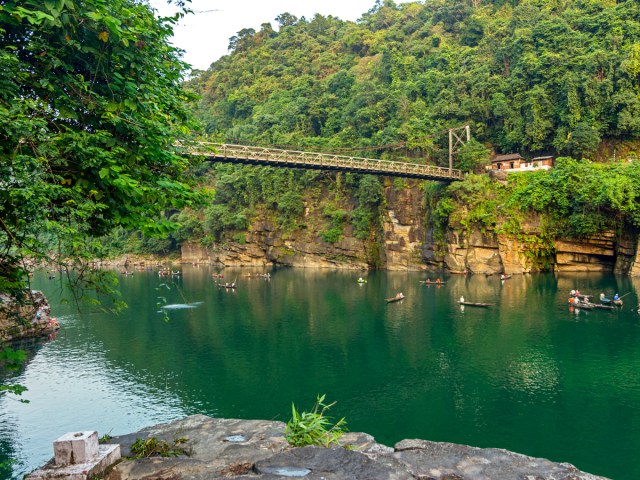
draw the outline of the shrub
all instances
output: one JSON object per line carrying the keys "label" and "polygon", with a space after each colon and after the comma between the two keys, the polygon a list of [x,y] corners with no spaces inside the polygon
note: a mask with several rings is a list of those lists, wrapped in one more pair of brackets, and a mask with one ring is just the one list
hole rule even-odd
{"label": "shrub", "polygon": [[342,227],[338,226],[334,226],[329,229],[321,232],[320,231],[320,235],[323,240],[328,243],[335,243],[342,239],[343,234]]}
{"label": "shrub", "polygon": [[346,424],[344,417],[338,421],[335,425],[331,426],[331,422],[329,417],[325,416],[325,412],[331,408],[336,402],[327,405],[323,403],[325,399],[326,395],[318,395],[312,412],[298,412],[294,404],[292,404],[292,417],[287,424],[285,434],[288,443],[293,446],[300,446],[315,445],[327,447],[332,444],[339,444],[339,440],[344,432],[343,428]]}

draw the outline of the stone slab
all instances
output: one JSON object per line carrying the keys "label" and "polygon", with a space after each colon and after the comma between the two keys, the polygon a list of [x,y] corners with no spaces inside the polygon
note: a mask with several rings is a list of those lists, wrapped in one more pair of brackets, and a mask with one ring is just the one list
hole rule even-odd
{"label": "stone slab", "polygon": [[479,448],[444,442],[434,442],[423,440],[403,440],[395,445],[394,457],[406,464],[409,472],[416,478],[427,478],[431,480],[457,479],[462,480],[510,479],[561,480],[604,480],[604,478],[580,471],[571,464],[553,462],[547,459],[531,457],[498,448]]}
{"label": "stone slab", "polygon": [[117,462],[121,457],[120,445],[113,444],[107,445],[99,445],[97,455],[92,458],[89,462],[62,466],[56,465],[53,459],[41,469],[35,471],[28,475],[25,480],[38,480],[53,479],[76,480],[88,480],[100,475],[111,466]]}
{"label": "stone slab", "polygon": [[189,438],[185,446],[192,449],[190,455],[173,458],[155,457],[121,462],[108,474],[107,480],[205,480],[218,479],[255,480],[283,480],[289,478],[303,478],[307,480],[376,480],[380,479],[393,480],[425,479],[436,480],[485,480],[489,479],[540,480],[603,480],[603,478],[583,472],[569,464],[530,457],[500,449],[481,449],[457,444],[430,442],[423,440],[405,440],[395,445],[395,449],[376,443],[372,436],[362,433],[347,433],[340,441],[347,448],[289,447],[284,437],[285,425],[281,422],[248,420],[214,419],[199,414],[166,424],[151,427],[129,435],[111,439],[122,444],[124,453],[136,438],[158,437],[170,443],[176,436]]}
{"label": "stone slab", "polygon": [[313,447],[312,446],[291,449],[264,460],[257,462],[254,466],[255,473],[273,475],[282,477],[295,476],[308,479],[340,480],[344,479],[361,480],[412,480],[414,477],[408,473],[372,459],[362,453],[338,447],[333,448]]}

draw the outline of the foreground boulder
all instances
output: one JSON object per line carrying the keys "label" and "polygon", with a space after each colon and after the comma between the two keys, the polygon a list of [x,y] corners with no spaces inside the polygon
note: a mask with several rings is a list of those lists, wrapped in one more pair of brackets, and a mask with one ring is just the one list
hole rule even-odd
{"label": "foreground boulder", "polygon": [[131,446],[138,440],[154,438],[165,441],[170,445],[178,445],[186,452],[169,458],[153,457],[125,460],[114,467],[106,478],[110,480],[190,480],[221,479],[270,480],[292,478],[304,478],[308,480],[406,480],[414,479],[431,480],[485,480],[492,479],[537,480],[598,480],[603,478],[580,471],[570,464],[529,457],[500,449],[483,449],[454,444],[405,439],[392,448],[377,443],[370,435],[362,433],[347,433],[340,440],[344,448],[290,447],[284,437],[285,423],[268,421],[216,419],[199,414],[169,423],[148,428],[132,434],[113,438],[108,442],[121,444],[123,456],[131,456]]}

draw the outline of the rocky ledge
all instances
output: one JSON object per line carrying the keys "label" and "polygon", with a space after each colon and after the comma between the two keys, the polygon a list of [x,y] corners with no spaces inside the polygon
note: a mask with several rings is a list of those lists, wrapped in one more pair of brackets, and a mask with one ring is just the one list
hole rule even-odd
{"label": "rocky ledge", "polygon": [[131,447],[137,439],[157,438],[172,445],[179,439],[187,439],[183,446],[189,454],[169,458],[153,457],[122,461],[104,477],[110,480],[143,479],[172,480],[185,479],[196,480],[223,479],[268,480],[295,478],[334,480],[385,480],[421,479],[474,480],[503,479],[526,480],[594,480],[603,478],[580,471],[570,464],[530,457],[500,449],[482,449],[461,445],[420,440],[403,440],[392,448],[376,443],[372,436],[362,433],[347,433],[341,439],[342,448],[303,447],[299,448],[290,447],[284,437],[285,423],[269,421],[215,419],[200,414],[162,425],[154,426],[129,435],[113,438],[108,442],[121,444],[123,456],[131,456]]}
{"label": "rocky ledge", "polygon": [[11,342],[28,338],[51,335],[60,328],[56,318],[50,316],[50,307],[46,298],[42,292],[34,290],[25,290],[19,299],[4,293],[0,293],[0,342]]}

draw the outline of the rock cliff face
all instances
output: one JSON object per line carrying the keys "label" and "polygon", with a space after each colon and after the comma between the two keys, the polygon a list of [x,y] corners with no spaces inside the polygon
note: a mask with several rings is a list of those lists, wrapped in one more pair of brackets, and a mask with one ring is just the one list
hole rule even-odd
{"label": "rock cliff face", "polygon": [[5,294],[0,294],[0,341],[13,341],[25,338],[49,335],[58,329],[58,323],[55,318],[49,316],[50,312],[50,308],[46,298],[42,292],[33,290],[35,291],[25,291],[24,296],[24,300],[19,302],[15,298]]}
{"label": "rock cliff face", "polygon": [[[245,234],[243,243],[232,242],[207,248],[191,243],[182,245],[182,262],[187,263],[208,263],[229,266],[245,266],[260,267],[273,265],[314,268],[368,269],[373,265],[390,270],[425,270],[433,253],[433,245],[428,242],[428,233],[423,225],[424,209],[422,202],[422,193],[416,181],[402,188],[395,188],[389,183],[385,185],[386,206],[383,211],[382,228],[377,241],[357,239],[350,225],[344,225],[342,239],[333,243],[324,241],[318,228],[307,228],[283,234],[272,221],[263,218],[253,223]],[[308,205],[304,214],[305,225],[322,225],[321,215]]]}
{"label": "rock cliff face", "polygon": [[265,215],[254,221],[244,236],[244,242],[231,242],[206,248],[193,243],[182,245],[182,262],[187,263],[207,263],[225,266],[289,266],[296,267],[361,269],[376,268],[413,271],[445,268],[453,272],[463,272],[492,274],[501,272],[517,274],[548,270],[567,272],[612,272],[623,274],[640,275],[640,257],[638,233],[609,231],[579,238],[540,239],[540,219],[532,218],[523,226],[522,234],[517,236],[488,231],[472,230],[468,232],[460,226],[451,226],[442,243],[437,244],[425,220],[427,216],[419,181],[405,181],[399,185],[387,180],[384,185],[385,203],[382,213],[380,232],[366,240],[357,239],[350,225],[344,225],[341,238],[333,243],[325,242],[320,231],[324,221],[316,205],[308,204],[304,214],[304,228],[284,233]]}
{"label": "rock cliff face", "polygon": [[182,263],[207,263],[223,266],[246,266],[250,267],[283,266],[314,268],[329,268],[366,269],[367,265],[363,242],[346,235],[341,241],[331,244],[323,241],[319,236],[309,242],[304,236],[292,235],[285,239],[272,225],[267,222],[251,225],[243,243],[234,242],[223,245],[207,248],[192,244],[186,244],[182,246]]}
{"label": "rock cliff face", "polygon": [[[468,235],[450,232],[447,238],[448,251],[445,257],[445,264],[450,271],[467,271],[471,273],[526,273],[552,269],[559,272],[611,272],[635,275],[640,274],[640,259],[637,254],[637,239],[633,242],[628,235],[618,235],[611,231],[578,239],[574,238],[557,239],[544,250],[534,242],[528,242],[502,234],[474,232]],[[536,238],[529,233],[528,239]]]}

